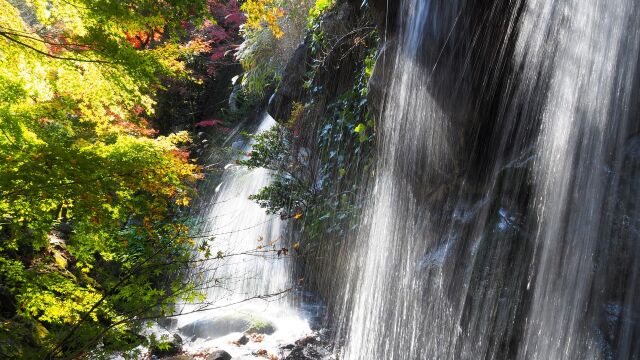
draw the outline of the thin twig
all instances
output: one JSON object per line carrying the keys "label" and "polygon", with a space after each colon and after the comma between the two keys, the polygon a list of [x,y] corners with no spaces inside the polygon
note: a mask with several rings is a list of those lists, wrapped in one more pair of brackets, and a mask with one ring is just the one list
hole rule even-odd
{"label": "thin twig", "polygon": [[40,54],[54,59],[61,60],[81,62],[95,63],[110,64],[116,64],[113,62],[103,60],[89,59],[84,59],[68,57],[54,55],[43,51],[21,41],[11,37],[7,32],[0,31],[0,36],[1,36],[11,41],[34,51]]}

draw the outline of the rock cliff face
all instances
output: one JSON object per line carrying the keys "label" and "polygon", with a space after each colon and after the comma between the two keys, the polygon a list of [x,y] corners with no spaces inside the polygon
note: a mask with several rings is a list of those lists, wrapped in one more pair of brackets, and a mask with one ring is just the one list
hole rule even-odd
{"label": "rock cliff face", "polygon": [[290,117],[292,103],[319,96],[304,88],[305,78],[314,61],[321,60],[322,64],[318,76],[314,78],[314,84],[322,88],[325,99],[321,103],[330,104],[336,96],[352,86],[362,55],[353,49],[353,39],[376,28],[381,39],[375,44],[368,44],[380,48],[379,59],[385,59],[376,63],[376,69],[370,81],[370,102],[375,110],[379,111],[384,100],[383,95],[388,80],[388,70],[392,68],[393,60],[385,58],[387,54],[393,54],[397,33],[397,15],[400,4],[398,1],[374,0],[365,8],[361,6],[362,2],[358,0],[346,0],[338,3],[336,7],[323,16],[321,27],[321,31],[336,40],[327,56],[315,54],[310,50],[310,36],[300,45],[286,66],[281,82],[268,107],[268,111],[277,121],[285,121]]}
{"label": "rock cliff face", "polygon": [[[590,11],[579,4],[562,12],[539,15],[535,1],[399,1],[371,0],[365,12],[356,1],[343,1],[323,18],[323,31],[341,38],[366,27],[375,27],[379,37],[376,65],[368,82],[368,107],[376,119],[377,179],[385,196],[373,193],[368,171],[357,175],[370,193],[361,195],[372,219],[359,224],[358,235],[326,236],[316,250],[321,256],[306,260],[307,279],[349,319],[337,319],[339,330],[351,329],[365,341],[399,332],[386,349],[373,345],[367,350],[381,358],[409,358],[398,355],[408,330],[398,325],[397,313],[409,309],[424,349],[430,346],[424,324],[437,321],[444,334],[437,355],[482,352],[489,358],[542,358],[558,344],[538,330],[558,331],[542,308],[564,316],[581,300],[581,321],[589,325],[574,332],[584,342],[575,348],[577,354],[594,350],[605,357],[638,355],[637,344],[631,340],[639,331],[636,279],[639,274],[638,219],[638,102],[625,99],[636,99],[640,88],[636,52],[611,55],[619,71],[601,66],[603,53],[581,53],[581,59],[572,58],[578,51],[604,46],[596,35],[620,27],[620,23],[596,14],[586,20],[579,17]],[[346,41],[325,55],[310,85],[307,76],[318,57],[310,37],[299,48],[269,109],[282,124],[290,119],[295,103],[314,103],[313,116],[304,117],[304,140],[297,145],[317,154],[330,150],[317,144],[319,129],[337,96],[354,84],[363,56]],[[586,283],[575,299],[543,278],[554,273],[564,284]],[[616,78],[618,90],[590,98],[592,88]],[[602,117],[601,124],[611,124],[602,138],[586,125]],[[577,35],[572,22],[597,29],[585,38]],[[590,40],[589,46],[574,49],[564,36]],[[361,305],[376,302],[377,309],[360,309],[360,319],[351,319],[359,299]],[[371,315],[383,324],[380,329],[362,329]],[[570,275],[557,264],[572,264],[584,271]],[[522,348],[523,338],[542,347],[534,353]],[[559,84],[575,84],[571,95],[558,90]],[[449,310],[458,323],[435,317]],[[621,36],[620,43],[634,43],[634,32]],[[564,128],[554,128],[568,118],[581,119]],[[622,0],[632,14],[638,11],[638,6]],[[581,74],[567,75],[580,66],[590,69]],[[418,6],[427,6],[422,18],[415,17]],[[565,152],[547,158],[556,145]],[[549,250],[540,261],[542,249],[554,249],[561,245],[562,252]],[[575,108],[562,108],[564,95]],[[581,186],[592,189],[591,194],[578,194]],[[370,227],[390,234],[367,233]],[[589,71],[596,71],[600,78],[589,78]],[[548,26],[548,33],[531,25]],[[565,163],[556,162],[570,152]],[[354,258],[376,254],[363,261]],[[378,240],[367,241],[363,233]],[[396,212],[378,210],[386,206]],[[539,323],[526,322],[536,316]],[[600,235],[588,234],[587,227]]]}
{"label": "rock cliff face", "polygon": [[[373,153],[363,151],[366,144],[362,142],[362,148],[354,129],[360,123],[368,123],[363,114],[351,114],[347,107],[367,108],[375,118],[383,101],[384,79],[377,79],[378,86],[362,87],[360,83],[365,75],[369,79],[366,68],[372,66],[368,58],[378,59],[384,46],[383,35],[385,31],[386,9],[379,7],[381,2],[371,3],[364,7],[361,0],[341,0],[320,19],[318,26],[313,28],[288,62],[280,83],[268,106],[268,111],[279,123],[294,128],[293,152],[299,154],[298,158],[304,158],[304,173],[316,176],[311,182],[317,185],[327,198],[332,198],[352,208],[359,191],[355,189],[366,182],[372,169],[365,164],[372,162]],[[331,224],[336,216],[343,223],[356,220],[357,208],[347,214],[329,215],[323,214],[307,214],[292,227],[289,237],[300,241],[302,254],[311,255],[300,257],[299,277],[304,278],[307,286],[321,294],[326,301],[333,303],[337,295],[325,273],[337,273],[340,266],[335,246],[339,246],[346,233],[334,230]],[[336,162],[349,163],[353,170],[345,171]],[[373,138],[375,125],[370,123],[367,135]],[[304,106],[304,115],[295,119],[296,110]],[[320,228],[320,236],[316,231],[311,228]],[[333,178],[331,184],[323,179]],[[349,200],[340,198],[349,194]],[[390,25],[392,17],[388,17]]]}
{"label": "rock cliff face", "polygon": [[[311,33],[297,49],[286,67],[280,84],[269,104],[268,111],[277,121],[286,122],[290,117],[292,104],[296,102],[303,102],[314,98],[317,103],[319,111],[335,100],[337,96],[353,86],[358,68],[361,64],[362,52],[359,44],[354,44],[354,39],[371,32],[375,25],[373,21],[372,12],[360,6],[360,1],[351,0],[340,2],[322,17],[320,26],[317,32],[322,33],[328,42],[328,48],[319,53],[311,48],[313,40]],[[308,75],[316,64],[320,64],[314,77],[312,86],[305,88],[305,82],[309,80]],[[367,46],[371,45],[370,41]]]}

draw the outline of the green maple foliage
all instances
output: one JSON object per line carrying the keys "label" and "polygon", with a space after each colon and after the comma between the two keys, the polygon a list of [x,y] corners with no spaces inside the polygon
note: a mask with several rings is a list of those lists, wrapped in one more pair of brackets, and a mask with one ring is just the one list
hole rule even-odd
{"label": "green maple foliage", "polygon": [[181,296],[193,296],[192,288],[184,286],[177,275],[191,256],[187,224],[180,219],[193,193],[200,169],[188,159],[189,135],[183,132],[161,137],[147,123],[154,110],[154,93],[160,88],[160,77],[189,77],[180,57],[195,50],[180,44],[183,21],[194,23],[205,17],[205,1],[153,0],[0,0],[0,358],[75,358],[91,352],[98,344],[103,351],[132,349],[142,341],[136,333],[141,323],[133,320],[170,312],[171,304]]}

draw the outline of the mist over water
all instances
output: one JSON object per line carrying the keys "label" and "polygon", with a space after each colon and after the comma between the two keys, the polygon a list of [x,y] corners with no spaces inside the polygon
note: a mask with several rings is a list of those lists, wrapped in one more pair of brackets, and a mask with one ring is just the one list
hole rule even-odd
{"label": "mist over water", "polygon": [[[226,165],[221,179],[208,196],[209,200],[201,205],[199,238],[211,238],[210,244],[212,252],[208,260],[194,267],[193,271],[201,276],[199,282],[208,287],[205,301],[185,304],[181,311],[184,315],[178,317],[177,329],[183,336],[191,338],[185,349],[189,351],[220,348],[225,350],[235,357],[253,357],[252,352],[264,349],[276,354],[282,344],[288,344],[312,332],[304,308],[291,291],[294,286],[292,271],[293,259],[285,255],[278,255],[273,249],[284,247],[287,242],[282,236],[286,225],[278,216],[270,215],[249,197],[270,183],[272,174],[267,170],[260,168],[251,170],[232,162]],[[241,346],[233,345],[254,324],[270,327],[264,339]],[[265,114],[256,132],[266,131],[276,124],[273,118]],[[251,144],[236,142],[234,148],[245,153],[251,151]]]}
{"label": "mist over water", "polygon": [[[222,299],[227,302],[237,302],[252,297],[280,292],[290,287],[290,259],[279,257],[269,251],[276,245],[283,245],[282,231],[285,225],[278,216],[267,215],[263,208],[248,198],[270,183],[271,177],[269,170],[259,168],[251,170],[231,162],[225,166],[225,171],[213,194],[209,194],[212,204],[206,205],[200,220],[203,226],[199,231],[205,235],[211,235],[213,248],[222,252],[222,257],[230,256],[222,262],[212,261],[207,266],[208,275],[216,278],[225,285],[211,289],[208,294],[208,299]],[[266,114],[255,133],[265,131],[275,125],[275,121]],[[238,152],[251,152],[251,144],[241,144]]]}

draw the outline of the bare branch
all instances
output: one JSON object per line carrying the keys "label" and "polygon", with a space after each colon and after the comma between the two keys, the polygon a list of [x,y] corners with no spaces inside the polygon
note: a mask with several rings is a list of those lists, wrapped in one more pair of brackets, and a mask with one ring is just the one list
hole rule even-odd
{"label": "bare branch", "polygon": [[112,62],[103,60],[91,59],[85,59],[69,57],[60,56],[54,55],[38,49],[26,43],[15,38],[11,37],[11,34],[0,30],[0,36],[1,36],[11,41],[27,48],[42,55],[55,59],[60,60],[72,61],[79,62],[98,63],[107,64],[115,64]]}

